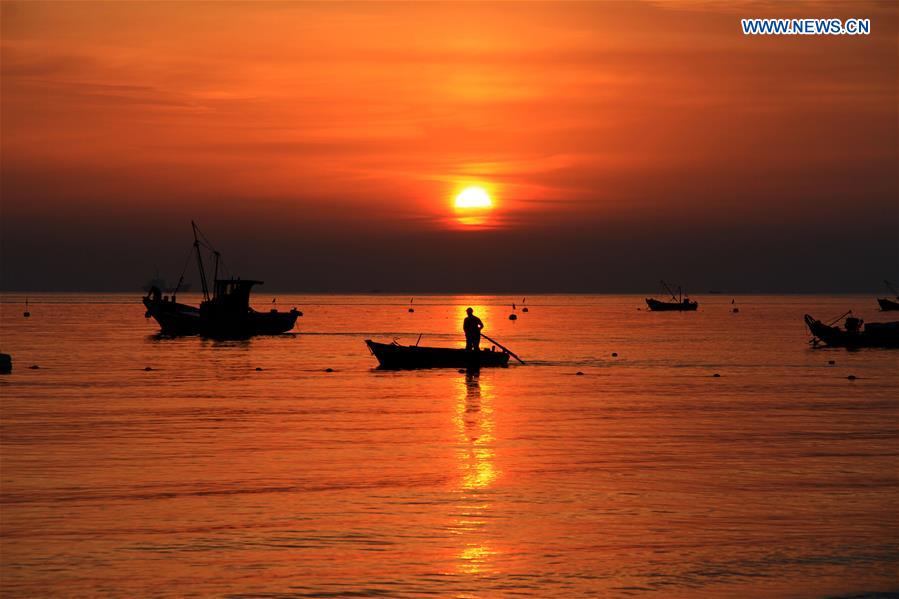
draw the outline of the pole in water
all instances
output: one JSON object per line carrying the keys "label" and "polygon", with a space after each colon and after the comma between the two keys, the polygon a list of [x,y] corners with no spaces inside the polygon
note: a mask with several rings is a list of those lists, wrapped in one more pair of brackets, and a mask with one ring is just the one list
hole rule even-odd
{"label": "pole in water", "polygon": [[414,302],[414,298],[410,298],[410,307],[408,308],[408,312],[410,313],[414,313],[415,310],[414,309],[412,306],[413,302]]}
{"label": "pole in water", "polygon": [[26,296],[25,301],[25,309],[23,313],[23,317],[28,318],[32,315],[28,309],[28,299]]}
{"label": "pole in water", "polygon": [[526,305],[526,298],[523,298],[522,303],[522,311],[523,313],[527,313],[529,310],[527,306]]}

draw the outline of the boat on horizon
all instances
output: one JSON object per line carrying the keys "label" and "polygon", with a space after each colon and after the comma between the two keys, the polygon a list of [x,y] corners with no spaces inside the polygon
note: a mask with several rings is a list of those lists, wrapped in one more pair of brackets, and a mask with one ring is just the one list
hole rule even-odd
{"label": "boat on horizon", "polygon": [[[809,313],[804,315],[804,320],[813,337],[811,343],[816,346],[822,343],[829,347],[857,348],[874,347],[899,347],[899,321],[880,323],[865,323],[862,319],[852,316],[850,310],[829,323],[825,323],[812,317]],[[837,322],[844,319],[843,327],[835,326]]]}
{"label": "boat on horizon", "polygon": [[179,292],[189,292],[192,284],[183,282],[183,277],[175,286],[171,286],[165,279],[161,277],[158,268],[157,268],[153,277],[140,288],[145,292],[149,292],[154,288],[160,289],[163,293],[170,294],[176,294]]}
{"label": "boat on horizon", "polygon": [[658,300],[654,298],[645,298],[645,301],[650,311],[695,311],[698,307],[698,302],[694,300],[690,300],[684,293],[681,287],[677,285],[677,295],[664,280],[660,282],[672,299],[669,301]]}
{"label": "boat on horizon", "polygon": [[[286,313],[273,308],[267,312],[256,311],[249,306],[252,287],[264,283],[257,280],[218,277],[221,254],[210,245],[192,220],[194,242],[203,296],[203,300],[198,307],[177,302],[176,292],[166,296],[160,287],[154,285],[143,299],[146,310],[145,316],[154,318],[160,326],[161,334],[169,336],[200,335],[213,338],[245,338],[257,335],[272,335],[285,333],[293,329],[297,319],[302,313],[295,308]],[[214,265],[211,295],[208,283],[201,248],[206,247],[214,255]]]}
{"label": "boat on horizon", "polygon": [[899,311],[899,293],[891,284],[887,279],[883,281],[889,291],[894,295],[895,299],[891,298],[877,298],[877,301],[882,311]]}
{"label": "boat on horizon", "polygon": [[488,367],[507,367],[511,353],[505,351],[498,351],[494,348],[471,351],[460,348],[446,348],[402,345],[395,341],[391,343],[379,343],[369,339],[364,341],[378,361],[381,369],[397,370],[443,368],[474,369]]}

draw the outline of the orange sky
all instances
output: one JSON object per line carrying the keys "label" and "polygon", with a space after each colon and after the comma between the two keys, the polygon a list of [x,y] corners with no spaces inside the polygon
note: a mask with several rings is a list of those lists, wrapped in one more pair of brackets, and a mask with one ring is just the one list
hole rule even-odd
{"label": "orange sky", "polygon": [[[751,237],[803,226],[810,212],[822,223],[845,218],[847,209],[866,222],[896,221],[897,106],[897,4],[887,3],[696,3],[173,3],[4,2],[2,16],[2,163],[6,250],[25,253],[9,223],[47,226],[60,219],[102,232],[103,224],[140,234],[148,224],[204,217],[221,231],[253,221],[285,228],[316,223],[317,235],[375,228],[395,232],[458,230],[451,208],[452,195],[468,182],[488,184],[497,204],[489,228],[507,233],[596,225],[583,236],[607,234],[605,227],[658,231],[676,227],[733,227]],[[871,17],[873,34],[867,37],[781,38],[744,37],[738,19],[749,16]]]}

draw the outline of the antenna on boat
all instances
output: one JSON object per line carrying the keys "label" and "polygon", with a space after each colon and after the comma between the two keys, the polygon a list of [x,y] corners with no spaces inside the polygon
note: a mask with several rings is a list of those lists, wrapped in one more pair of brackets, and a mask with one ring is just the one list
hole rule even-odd
{"label": "antenna on boat", "polygon": [[200,246],[199,231],[195,222],[191,221],[194,238],[194,246],[196,253],[202,290],[204,298],[204,300],[209,300],[209,293],[208,284],[204,268]]}

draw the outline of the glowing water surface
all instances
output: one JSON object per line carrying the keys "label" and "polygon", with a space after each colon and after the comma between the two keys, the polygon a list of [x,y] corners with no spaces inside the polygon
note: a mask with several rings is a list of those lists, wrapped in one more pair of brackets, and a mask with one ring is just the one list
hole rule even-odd
{"label": "glowing water surface", "polygon": [[[801,317],[804,312],[827,318],[851,308],[868,320],[885,320],[870,297],[737,297],[738,314],[731,312],[730,296],[701,296],[697,313],[648,313],[639,296],[527,296],[530,311],[509,322],[513,297],[416,296],[414,313],[407,312],[408,296],[284,296],[278,303],[304,310],[296,335],[232,342],[157,338],[135,295],[30,295],[31,319],[22,319],[20,295],[2,295],[0,350],[13,354],[14,372],[0,377],[0,583],[6,596],[88,595],[455,596],[751,596],[824,597],[895,589],[899,547],[897,514],[899,351],[811,350]],[[469,304],[486,323],[485,332],[510,346],[530,364],[469,374],[450,371],[380,372],[362,342],[365,338],[437,345],[463,345],[458,329]]]}

